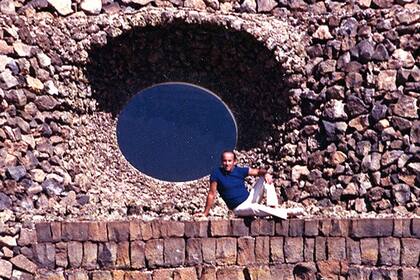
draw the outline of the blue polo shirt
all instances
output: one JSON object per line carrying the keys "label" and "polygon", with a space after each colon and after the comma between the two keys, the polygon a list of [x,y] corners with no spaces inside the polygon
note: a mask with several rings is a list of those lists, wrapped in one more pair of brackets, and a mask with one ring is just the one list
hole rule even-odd
{"label": "blue polo shirt", "polygon": [[249,194],[244,181],[245,177],[248,176],[249,171],[249,167],[241,167],[235,166],[231,172],[227,172],[221,167],[217,168],[211,173],[210,178],[210,182],[217,182],[217,189],[222,198],[225,202],[229,209],[234,209],[248,198]]}

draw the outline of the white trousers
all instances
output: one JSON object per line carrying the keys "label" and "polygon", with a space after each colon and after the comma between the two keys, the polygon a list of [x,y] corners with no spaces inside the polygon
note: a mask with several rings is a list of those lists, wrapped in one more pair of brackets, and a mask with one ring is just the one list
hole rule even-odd
{"label": "white trousers", "polygon": [[250,193],[247,199],[233,210],[234,214],[238,216],[257,216],[261,217],[266,216],[274,216],[278,217],[282,219],[287,219],[287,210],[280,208],[274,208],[259,204],[263,197],[264,190],[266,190],[267,196],[267,205],[273,206],[277,206],[278,204],[277,196],[273,185],[264,183],[264,178],[260,177],[255,184]]}

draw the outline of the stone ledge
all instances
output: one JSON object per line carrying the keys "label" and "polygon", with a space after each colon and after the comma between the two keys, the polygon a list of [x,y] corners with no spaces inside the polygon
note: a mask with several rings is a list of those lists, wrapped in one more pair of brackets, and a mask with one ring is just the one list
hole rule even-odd
{"label": "stone ledge", "polygon": [[[245,218],[241,219],[177,222],[156,220],[149,222],[137,221],[89,222],[57,222],[36,224],[35,229],[38,243],[32,245],[33,260],[40,268],[55,269],[79,269],[90,271],[97,269],[109,270],[156,269],[213,265],[220,266],[245,265],[249,266],[262,265],[296,265],[303,262],[312,263],[318,270],[329,269],[324,262],[344,262],[350,265],[359,265],[385,267],[394,266],[419,267],[420,243],[418,236],[419,219],[393,219],[389,218],[373,219],[298,219],[282,220]],[[26,229],[24,238],[29,233]],[[21,244],[28,244],[22,240]]]}
{"label": "stone ledge", "polygon": [[297,265],[286,265],[288,264],[276,265],[228,266],[220,267],[210,266],[190,267],[170,268],[156,269],[152,271],[136,270],[129,271],[121,270],[101,270],[87,271],[79,270],[53,271],[41,269],[35,279],[38,280],[101,280],[169,280],[173,279],[182,280],[215,279],[219,280],[254,279],[296,279],[296,277],[311,277],[306,279],[314,279],[318,276],[324,279],[347,279],[351,280],[370,279],[419,279],[420,273],[417,268],[403,267],[387,267],[379,268],[354,265],[348,265],[347,263],[338,261],[321,261],[313,264],[307,263],[301,263]]}
{"label": "stone ledge", "polygon": [[152,239],[175,237],[199,237],[260,236],[312,237],[316,236],[364,238],[373,237],[420,237],[420,218],[406,219],[378,218],[358,219],[320,219],[308,220],[298,219],[282,220],[260,219],[243,219],[196,221],[181,222],[156,220],[151,222],[135,221],[95,222],[68,222],[38,223],[35,227],[38,242],[85,241],[105,242],[110,240],[115,242],[140,240],[145,241]]}

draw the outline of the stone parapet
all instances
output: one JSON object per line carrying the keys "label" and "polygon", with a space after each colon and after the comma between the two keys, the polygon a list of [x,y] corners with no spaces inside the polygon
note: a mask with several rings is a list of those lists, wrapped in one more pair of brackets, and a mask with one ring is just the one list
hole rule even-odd
{"label": "stone parapet", "polygon": [[[294,279],[293,277],[309,277],[318,275],[327,279],[370,279],[381,276],[391,279],[419,279],[420,235],[420,218],[400,219],[394,218],[362,219],[300,219],[282,220],[260,219],[242,219],[181,222],[157,220],[147,222],[138,220],[105,222],[45,222],[36,224],[34,229],[22,229],[19,235],[15,237],[16,244],[0,243],[5,254],[1,259],[0,276],[6,279],[250,279]],[[28,236],[32,236],[33,240],[28,243]],[[17,277],[12,275],[26,275]]]}

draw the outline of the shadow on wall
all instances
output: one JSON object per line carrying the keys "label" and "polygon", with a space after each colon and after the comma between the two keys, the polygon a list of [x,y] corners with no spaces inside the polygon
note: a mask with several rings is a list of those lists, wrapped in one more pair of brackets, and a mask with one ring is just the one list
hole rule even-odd
{"label": "shadow on wall", "polygon": [[261,146],[262,142],[275,133],[275,127],[288,120],[288,107],[287,89],[284,82],[285,76],[273,53],[248,33],[228,30],[224,27],[209,25],[190,25],[180,22],[165,26],[136,28],[117,37],[109,39],[105,46],[93,46],[90,52],[90,61],[86,69],[94,97],[98,102],[100,110],[112,113],[115,118],[132,96],[143,89],[157,83],[175,81],[192,83],[206,88],[219,95],[232,111],[235,116],[239,130],[237,149],[246,150]]}

